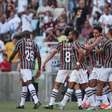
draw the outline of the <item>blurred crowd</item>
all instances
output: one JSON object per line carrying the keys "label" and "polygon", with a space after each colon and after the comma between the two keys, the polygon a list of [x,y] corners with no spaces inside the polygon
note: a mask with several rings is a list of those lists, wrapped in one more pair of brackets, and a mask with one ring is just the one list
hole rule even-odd
{"label": "blurred crowd", "polygon": [[[103,33],[111,39],[112,39],[112,0],[0,0],[0,67],[4,61],[4,58],[6,61],[6,57],[9,58],[15,46],[17,40],[21,38],[20,33],[27,30],[27,31],[31,32],[32,36],[33,37],[40,36],[44,36],[43,42],[60,42],[64,40],[67,40],[67,35],[69,30],[72,29],[76,29],[80,34],[80,38],[85,41],[89,38],[91,38],[92,33],[91,33],[94,26],[97,25],[101,25],[103,29]],[[18,57],[17,55],[13,61],[14,64],[18,63]]]}

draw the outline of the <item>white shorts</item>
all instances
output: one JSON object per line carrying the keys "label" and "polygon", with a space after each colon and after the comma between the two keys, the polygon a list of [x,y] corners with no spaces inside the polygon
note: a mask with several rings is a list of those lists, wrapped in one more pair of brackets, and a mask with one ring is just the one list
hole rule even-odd
{"label": "white shorts", "polygon": [[99,68],[94,67],[90,75],[89,76],[89,80],[93,80],[94,79],[99,80],[101,77],[101,73],[103,73],[104,69],[103,67]]}
{"label": "white shorts", "polygon": [[101,68],[101,70],[99,74],[98,80],[100,80],[106,82],[110,80],[112,80],[112,76],[110,74],[112,73],[112,69],[110,68]]}
{"label": "white shorts", "polygon": [[59,70],[57,74],[56,79],[55,81],[60,83],[64,83],[67,77],[67,75],[68,77],[71,72],[71,70]]}
{"label": "white shorts", "polygon": [[32,74],[33,76],[32,71],[31,69],[20,69],[21,77],[25,83],[26,82],[32,80]]}
{"label": "white shorts", "polygon": [[98,68],[94,67],[90,75],[89,76],[89,80],[90,80],[96,79],[97,80],[99,76],[99,72],[101,71],[101,68]]}
{"label": "white shorts", "polygon": [[105,68],[105,73],[104,71],[105,75],[105,80],[110,82],[111,80],[112,82],[112,68]]}
{"label": "white shorts", "polygon": [[88,79],[87,70],[79,69],[81,70],[73,70],[71,74],[70,73],[69,82],[74,82],[80,84],[87,83],[88,81]]}

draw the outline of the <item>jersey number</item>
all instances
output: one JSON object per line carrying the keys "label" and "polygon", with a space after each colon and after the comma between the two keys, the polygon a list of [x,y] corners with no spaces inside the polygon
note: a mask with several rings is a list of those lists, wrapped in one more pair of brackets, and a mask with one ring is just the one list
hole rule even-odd
{"label": "jersey number", "polygon": [[68,63],[70,62],[70,52],[66,52],[65,55],[65,62]]}
{"label": "jersey number", "polygon": [[34,61],[34,52],[32,51],[26,50],[25,52],[27,62],[28,61]]}

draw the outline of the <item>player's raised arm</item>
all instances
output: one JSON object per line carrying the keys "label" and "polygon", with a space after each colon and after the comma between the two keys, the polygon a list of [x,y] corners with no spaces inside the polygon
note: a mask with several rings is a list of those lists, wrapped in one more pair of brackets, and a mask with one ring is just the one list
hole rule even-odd
{"label": "player's raised arm", "polygon": [[95,39],[93,43],[91,44],[87,44],[86,43],[85,48],[90,51],[94,49],[96,45],[100,43],[102,39],[103,35],[102,37],[102,28],[97,26],[93,28],[93,32],[91,33],[93,33],[93,37],[95,37]]}
{"label": "player's raised arm", "polygon": [[43,64],[41,70],[44,71],[45,69],[45,67],[49,60],[51,60],[57,52],[61,50],[63,45],[63,42],[59,42],[61,43],[58,43],[57,47],[53,49],[52,50],[48,55]]}
{"label": "player's raised arm", "polygon": [[85,44],[85,48],[88,50],[92,50],[101,40],[103,38],[99,38],[97,39],[96,39],[93,43],[89,45],[90,44]]}

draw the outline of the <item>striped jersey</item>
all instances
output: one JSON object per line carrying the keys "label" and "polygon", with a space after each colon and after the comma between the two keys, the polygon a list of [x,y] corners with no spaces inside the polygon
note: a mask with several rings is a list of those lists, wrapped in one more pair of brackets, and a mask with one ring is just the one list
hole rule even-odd
{"label": "striped jersey", "polygon": [[78,51],[77,50],[80,46],[79,42],[78,41],[72,42],[62,41],[64,42],[59,43],[57,47],[58,52],[59,50],[60,56],[60,69],[71,70],[73,70],[75,67],[76,63],[78,60]]}
{"label": "striped jersey", "polygon": [[[104,38],[102,38],[102,41],[95,46],[96,58],[97,58],[96,65],[100,67],[103,66],[104,66],[104,52],[102,50],[103,50],[103,46]],[[97,53],[97,50],[101,50],[101,52],[102,53]]]}
{"label": "striped jersey", "polygon": [[[101,37],[102,38],[100,42],[98,43],[97,44],[89,54],[90,62],[94,68],[94,66],[99,67],[100,67],[104,65],[104,53],[103,52],[99,53],[96,51],[101,50],[103,49],[103,45],[105,40],[105,38]],[[95,39],[96,38],[91,38],[93,39],[90,39],[88,43],[90,44],[94,43]]]}
{"label": "striped jersey", "polygon": [[15,47],[14,52],[17,52],[15,53],[19,52],[20,58],[20,62],[22,70],[23,69],[34,69],[35,65],[35,60],[38,55],[40,55],[38,46],[34,43],[33,39],[29,38],[23,38],[21,39],[17,42]]}
{"label": "striped jersey", "polygon": [[104,43],[104,48],[103,46],[104,52],[104,61],[105,59],[104,63],[104,67],[108,68],[112,68],[112,40],[106,39]]}
{"label": "striped jersey", "polygon": [[[94,67],[96,64],[96,55],[95,50],[94,48],[91,52],[90,51],[88,55],[86,55],[86,59],[87,63],[86,61],[88,68],[89,66]],[[86,43],[90,45],[91,44],[94,42],[94,38],[90,38],[92,39],[89,39]]]}

